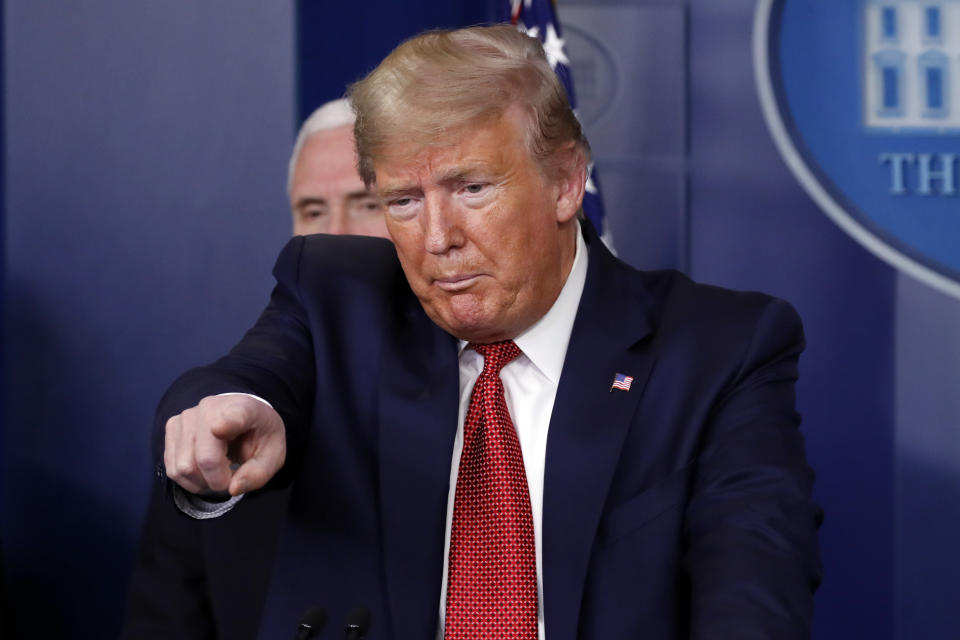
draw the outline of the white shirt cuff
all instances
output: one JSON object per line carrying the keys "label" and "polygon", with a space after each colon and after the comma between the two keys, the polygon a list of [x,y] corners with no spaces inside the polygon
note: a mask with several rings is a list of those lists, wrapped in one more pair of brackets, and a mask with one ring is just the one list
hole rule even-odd
{"label": "white shirt cuff", "polygon": [[181,512],[195,519],[202,520],[216,518],[228,512],[242,499],[245,494],[233,496],[226,500],[217,502],[205,500],[199,496],[187,492],[175,483],[172,489],[174,502]]}

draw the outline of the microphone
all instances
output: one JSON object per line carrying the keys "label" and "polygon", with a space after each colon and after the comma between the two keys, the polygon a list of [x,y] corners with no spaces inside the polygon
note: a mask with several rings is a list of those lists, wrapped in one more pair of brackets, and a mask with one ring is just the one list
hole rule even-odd
{"label": "microphone", "polygon": [[309,640],[318,636],[325,624],[327,616],[326,610],[319,606],[313,606],[304,614],[298,626],[295,640]]}
{"label": "microphone", "polygon": [[348,613],[344,630],[345,632],[345,640],[362,640],[369,629],[371,620],[371,613],[367,608],[360,606],[354,608]]}

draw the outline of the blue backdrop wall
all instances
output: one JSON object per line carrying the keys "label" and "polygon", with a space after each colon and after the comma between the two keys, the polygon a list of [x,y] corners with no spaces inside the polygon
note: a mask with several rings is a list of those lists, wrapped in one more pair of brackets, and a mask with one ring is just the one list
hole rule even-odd
{"label": "blue backdrop wall", "polygon": [[[496,13],[495,2],[342,3],[226,1],[162,4],[99,0],[83,3],[5,0],[2,37],[4,114],[2,424],[0,436],[0,536],[11,637],[34,637],[27,627],[42,618],[45,636],[114,637],[150,482],[148,436],[153,409],[165,386],[178,372],[225,351],[253,319],[270,289],[269,268],[290,229],[284,191],[288,149],[299,119],[373,66],[398,41],[423,28],[482,22]],[[960,536],[960,401],[960,304],[898,273],[862,248],[826,218],[791,175],[772,142],[758,104],[750,47],[755,5],[751,0],[561,0],[559,6],[584,120],[603,180],[614,241],[622,257],[639,267],[678,267],[705,282],[772,293],[790,299],[804,318],[808,339],[798,392],[810,457],[818,473],[816,495],[827,511],[821,537],[827,577],[817,598],[816,638],[950,638],[960,561],[950,542]]]}
{"label": "blue backdrop wall", "polygon": [[148,431],[161,391],[180,370],[210,360],[231,345],[255,316],[271,284],[270,267],[290,228],[285,205],[285,170],[294,123],[294,13],[291,4],[244,1],[142,3],[102,0],[81,3],[4,1],[5,208],[2,458],[2,540],[11,637],[117,637],[125,589],[151,480]]}

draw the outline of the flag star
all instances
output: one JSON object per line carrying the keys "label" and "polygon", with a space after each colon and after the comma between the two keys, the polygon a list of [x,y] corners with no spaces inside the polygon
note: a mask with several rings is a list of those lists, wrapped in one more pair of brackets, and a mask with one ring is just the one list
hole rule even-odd
{"label": "flag star", "polygon": [[520,30],[524,32],[531,37],[535,38],[539,38],[539,27],[536,25],[528,28],[524,23],[521,22],[517,24]]}
{"label": "flag star", "polygon": [[546,25],[546,33],[543,44],[545,53],[552,68],[555,68],[558,62],[569,65],[569,60],[563,50],[565,43],[564,39],[559,37],[552,23]]}
{"label": "flag star", "polygon": [[593,194],[597,194],[598,192],[596,185],[593,180],[593,174],[594,162],[589,162],[587,169],[587,179],[586,183],[585,188],[587,192]]}

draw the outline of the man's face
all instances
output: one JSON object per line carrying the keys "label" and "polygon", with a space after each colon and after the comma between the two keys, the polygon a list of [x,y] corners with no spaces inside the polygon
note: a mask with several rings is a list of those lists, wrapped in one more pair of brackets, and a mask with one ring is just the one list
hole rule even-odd
{"label": "man's face", "polygon": [[366,235],[388,237],[382,207],[377,198],[366,189],[357,172],[352,126],[343,126],[318,132],[307,138],[301,149],[294,170],[290,193],[294,235],[317,233]]}
{"label": "man's face", "polygon": [[549,310],[564,284],[575,255],[576,214],[582,198],[584,179],[583,154],[570,150],[563,153],[571,157],[557,178],[547,178],[525,148],[521,116],[512,110],[490,125],[466,127],[450,136],[452,143],[418,149],[408,145],[391,146],[374,163],[378,189],[387,209],[387,225],[408,281],[429,316],[439,327],[464,340],[483,343],[515,338]]}

